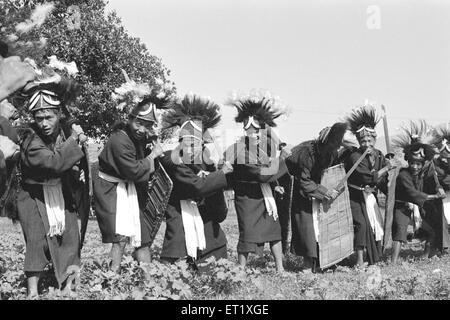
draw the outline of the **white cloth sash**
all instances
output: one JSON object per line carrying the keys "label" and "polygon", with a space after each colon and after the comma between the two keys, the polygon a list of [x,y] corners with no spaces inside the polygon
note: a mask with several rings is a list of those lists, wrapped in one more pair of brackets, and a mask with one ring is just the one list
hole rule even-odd
{"label": "white cloth sash", "polygon": [[204,226],[203,221],[199,212],[197,204],[194,200],[189,199],[187,200],[180,200],[180,205],[181,209],[183,226],[185,235],[185,239],[187,254],[191,257],[195,259],[197,258],[197,249],[202,250],[206,249],[206,241],[204,231]]}
{"label": "white cloth sash", "polygon": [[116,208],[115,233],[123,236],[130,237],[130,242],[133,247],[141,247],[141,229],[139,205],[136,188],[134,182],[123,180],[99,171],[99,177],[111,183],[118,183],[116,193],[117,191]]}
{"label": "white cloth sash", "polygon": [[447,191],[446,194],[446,198],[445,198],[442,200],[443,206],[444,215],[448,225],[449,223],[450,225],[450,191]]}
{"label": "white cloth sash", "polygon": [[416,231],[421,227],[422,223],[422,218],[420,214],[420,210],[417,204],[409,203],[409,206],[412,208],[413,214],[414,227]]}
{"label": "white cloth sash", "polygon": [[260,183],[260,185],[263,197],[264,197],[264,201],[266,209],[268,212],[269,216],[272,216],[275,221],[278,219],[277,205],[273,196],[272,190],[269,183]]}
{"label": "white cloth sash", "polygon": [[313,197],[312,200],[312,208],[313,228],[316,242],[319,242],[319,234],[320,236],[319,227],[318,214],[320,210],[320,205],[321,201]]}
{"label": "white cloth sash", "polygon": [[47,235],[51,237],[55,236],[62,235],[65,229],[65,205],[64,196],[63,196],[61,179],[57,178],[58,179],[49,179],[42,183],[43,189],[44,198],[46,209],[49,225],[49,231]]}
{"label": "white cloth sash", "polygon": [[374,233],[376,241],[382,241],[384,233],[383,226],[383,218],[375,197],[372,192],[363,192],[366,208],[367,213],[371,227]]}

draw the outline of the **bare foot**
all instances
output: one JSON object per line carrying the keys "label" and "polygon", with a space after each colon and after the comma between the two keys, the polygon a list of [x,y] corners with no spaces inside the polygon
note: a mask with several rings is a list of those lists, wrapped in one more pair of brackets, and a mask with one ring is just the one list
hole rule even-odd
{"label": "bare foot", "polygon": [[284,274],[286,272],[284,268],[283,267],[283,266],[279,267],[276,267],[276,273],[279,274]]}
{"label": "bare foot", "polygon": [[35,292],[29,292],[27,296],[27,299],[30,300],[34,300],[38,299],[39,296],[37,291]]}
{"label": "bare foot", "polygon": [[70,295],[73,291],[73,289],[75,289],[79,275],[80,269],[81,268],[75,265],[72,265],[67,268],[67,272],[69,275],[66,281],[66,284],[62,291],[62,294],[66,295]]}
{"label": "bare foot", "polygon": [[307,268],[303,269],[300,271],[302,274],[309,275],[313,274],[313,272],[311,268]]}

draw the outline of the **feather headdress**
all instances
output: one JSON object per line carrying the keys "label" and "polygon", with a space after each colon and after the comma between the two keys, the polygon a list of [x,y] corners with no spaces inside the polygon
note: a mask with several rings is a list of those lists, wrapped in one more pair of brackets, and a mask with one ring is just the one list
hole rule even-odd
{"label": "feather headdress", "polygon": [[60,108],[60,106],[68,106],[76,100],[81,90],[81,86],[73,79],[62,77],[58,74],[52,72],[52,75],[47,74],[47,77],[33,83],[28,84],[22,91],[21,96],[27,99],[28,101],[27,107],[28,111],[33,112],[40,109],[51,108]]}
{"label": "feather headdress", "polygon": [[446,123],[448,124],[443,124],[439,125],[435,128],[433,132],[434,138],[433,145],[434,145],[438,148],[440,152],[444,152],[446,150],[447,153],[450,153],[450,123]]}
{"label": "feather headdress", "polygon": [[432,159],[435,153],[432,144],[435,139],[432,127],[427,124],[423,119],[418,122],[410,121],[409,126],[405,126],[401,127],[401,132],[393,141],[393,146],[402,149],[405,155],[405,160],[407,160],[414,157],[419,159],[428,160]]}
{"label": "feather headdress", "polygon": [[169,101],[168,96],[160,97],[155,90],[151,90],[150,94],[144,96],[140,102],[135,106],[134,106],[129,115],[130,117],[134,117],[142,120],[149,121],[159,124],[161,122],[160,116],[160,112],[157,112],[157,110],[165,109],[167,108],[167,104]]}
{"label": "feather headdress", "polygon": [[288,109],[277,96],[273,96],[269,91],[254,90],[253,90],[248,94],[242,94],[240,95],[235,92],[233,92],[232,96],[227,100],[226,104],[235,107],[238,113],[234,120],[239,123],[244,123],[244,127],[246,128],[253,124],[257,126],[253,121],[255,119],[263,126],[267,125],[271,127],[277,126],[274,120],[287,113]]}
{"label": "feather headdress", "polygon": [[376,137],[376,133],[375,128],[381,118],[377,115],[375,107],[368,105],[364,105],[364,106],[353,109],[351,114],[346,118],[347,123],[348,123],[351,131],[359,138],[368,135]]}
{"label": "feather headdress", "polygon": [[221,120],[220,109],[219,105],[208,99],[193,94],[189,94],[180,99],[172,99],[167,105],[167,111],[163,116],[163,125],[166,130],[177,126],[180,127],[180,137],[191,136],[200,139],[205,131],[208,129],[216,127]]}

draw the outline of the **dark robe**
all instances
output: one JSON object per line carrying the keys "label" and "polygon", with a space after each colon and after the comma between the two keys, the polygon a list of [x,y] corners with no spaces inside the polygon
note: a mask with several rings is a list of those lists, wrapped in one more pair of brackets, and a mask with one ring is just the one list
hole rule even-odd
{"label": "dark robe", "polygon": [[412,213],[411,209],[408,207],[407,202],[416,204],[419,208],[422,218],[426,215],[424,208],[424,206],[427,201],[427,196],[428,194],[423,191],[424,181],[424,171],[416,177],[414,177],[407,168],[402,168],[399,173],[396,182],[394,214],[392,229],[392,237],[393,241],[407,242],[407,227],[410,222]]}
{"label": "dark robe", "polygon": [[[434,232],[435,238],[432,244],[432,247],[438,250],[442,250],[450,247],[450,236],[447,222],[445,218],[441,199],[439,199],[425,202],[425,210],[426,214],[424,220],[430,225]],[[424,184],[424,192],[431,194],[436,194],[438,188],[442,187],[445,191],[449,191],[450,175],[450,169],[447,163],[438,158],[434,160],[434,165],[429,165],[426,170],[430,171],[425,175],[426,177]]]}
{"label": "dark robe", "polygon": [[[5,160],[3,154],[0,160],[0,216],[6,216],[12,218],[13,220],[17,219],[17,199],[18,185],[19,183],[17,175],[17,166],[20,157],[18,155],[11,159]],[[6,136],[15,143],[19,144],[18,135],[16,129],[12,126],[7,118],[0,116],[0,135]]]}
{"label": "dark robe", "polygon": [[449,162],[445,162],[440,158],[439,158],[435,160],[435,167],[436,171],[441,187],[446,191],[450,191],[450,158],[449,160],[448,158]]}
{"label": "dark robe", "polygon": [[275,199],[274,189],[277,180],[288,172],[285,162],[278,159],[278,167],[274,166],[274,170],[265,171],[269,165],[262,165],[259,159],[254,159],[255,164],[251,164],[248,145],[242,150],[238,151],[239,145],[235,143],[234,148],[238,155],[233,165],[234,170],[230,177],[230,186],[234,191],[234,198],[239,230],[239,240],[237,248],[238,253],[261,253],[264,243],[271,242],[281,241],[281,227],[279,217],[275,220],[273,216],[269,216],[261,189],[260,183],[269,183]]}
{"label": "dark robe", "polygon": [[[225,174],[221,171],[216,171],[213,165],[199,164],[175,164],[171,158],[171,151],[167,151],[161,160],[161,164],[163,165],[173,182],[173,188],[165,214],[166,218],[166,229],[164,239],[163,247],[160,255],[163,260],[173,261],[177,259],[187,257],[184,228],[183,226],[180,200],[194,199],[197,203],[199,212],[203,221],[206,247],[203,251],[198,251],[196,263],[201,263],[208,257],[213,256],[218,259],[227,257],[226,247],[227,241],[225,235],[219,224],[225,220],[227,213],[227,208],[223,192],[227,185],[227,180]],[[205,177],[198,176],[200,170],[211,172]]]}
{"label": "dark robe", "polygon": [[[369,264],[373,264],[380,260],[381,254],[381,241],[377,242],[369,221],[366,209],[363,191],[355,189],[350,185],[363,188],[367,186],[374,188],[374,196],[377,197],[376,190],[380,189],[383,193],[387,193],[387,174],[380,177],[377,175],[379,170],[386,166],[386,161],[384,155],[378,150],[374,148],[374,156],[372,162],[369,158],[369,155],[366,156],[348,179],[348,187],[354,227],[354,244],[355,248],[360,247],[366,248],[367,252],[367,256]],[[357,148],[345,161],[345,166],[348,172],[364,152]]]}
{"label": "dark robe", "polygon": [[[67,269],[72,266],[80,266],[80,242],[75,203],[73,199],[73,188],[78,184],[77,173],[71,169],[81,160],[84,155],[77,142],[72,137],[66,138],[62,130],[55,141],[50,141],[45,137],[40,136],[36,130],[30,130],[21,145],[22,188],[18,195],[18,210],[19,218],[24,234],[26,245],[24,272],[42,272],[50,260],[52,262],[57,280],[60,286],[68,276]],[[49,225],[44,198],[42,182],[52,178],[60,178],[62,182],[62,187],[65,204],[65,230],[61,236],[48,237]]]}
{"label": "dark robe", "polygon": [[337,153],[332,156],[328,165],[323,166],[319,164],[319,156],[315,140],[303,142],[292,150],[292,155],[285,160],[290,174],[294,176],[294,183],[292,207],[291,213],[293,217],[291,252],[297,255],[314,258],[318,258],[318,245],[316,241],[313,225],[312,208],[312,197],[323,201],[328,190],[320,184],[323,171],[326,167],[331,167],[337,157]]}
{"label": "dark robe", "polygon": [[282,242],[283,254],[287,254],[290,250],[291,239],[292,237],[291,211],[292,199],[291,195],[293,187],[293,182],[294,178],[288,173],[279,178],[276,184],[284,188],[284,194],[274,193],[278,210],[279,219],[280,219]]}
{"label": "dark robe", "polygon": [[[136,189],[139,203],[141,227],[141,242],[142,246],[149,244],[151,227],[142,222],[145,221],[142,209],[145,205],[147,197],[148,182],[152,173],[154,172],[154,163],[146,158],[145,143],[134,140],[126,124],[121,124],[115,128],[99,156],[99,171],[123,180],[134,182]],[[116,226],[116,217],[117,183],[109,182],[97,176],[93,179],[94,185],[94,200],[96,215],[102,235],[102,239],[103,243],[111,243],[123,240],[123,236],[115,234]]]}

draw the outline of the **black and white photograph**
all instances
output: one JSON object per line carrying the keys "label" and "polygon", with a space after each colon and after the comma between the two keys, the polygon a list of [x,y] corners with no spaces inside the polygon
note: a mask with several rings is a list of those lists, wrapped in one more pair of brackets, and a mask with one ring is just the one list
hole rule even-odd
{"label": "black and white photograph", "polygon": [[[284,311],[277,302],[313,300],[448,300],[450,296],[450,0],[207,0],[0,0],[0,300],[110,300],[170,300],[168,318],[256,318],[273,319]],[[157,301],[144,303],[151,308]]]}

